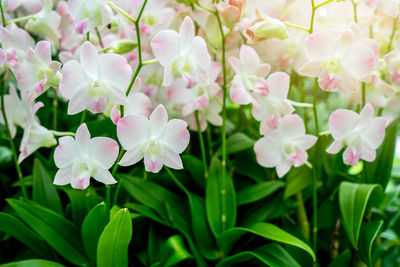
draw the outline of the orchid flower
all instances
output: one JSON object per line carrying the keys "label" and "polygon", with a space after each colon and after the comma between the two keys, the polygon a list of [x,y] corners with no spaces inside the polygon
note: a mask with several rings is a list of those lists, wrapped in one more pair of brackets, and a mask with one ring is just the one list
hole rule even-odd
{"label": "orchid flower", "polygon": [[157,33],[151,41],[151,46],[155,56],[164,68],[163,86],[168,86],[172,84],[174,77],[179,76],[183,77],[185,79],[187,88],[192,88],[198,83],[203,84],[201,85],[207,84],[208,80],[207,74],[211,66],[211,58],[208,52],[206,43],[200,36],[194,36],[194,25],[192,20],[190,17],[186,17],[182,23],[179,33],[172,30],[164,30]]}
{"label": "orchid flower", "polygon": [[266,83],[265,78],[268,74],[270,70],[270,65],[262,63],[259,58],[256,51],[251,47],[246,45],[242,45],[240,49],[240,55],[239,59],[233,57],[229,57],[228,59],[230,63],[236,74],[233,79],[232,84],[230,91],[230,96],[233,101],[239,104],[244,105],[248,104],[255,101],[251,93],[256,93],[260,95],[268,95],[269,91],[268,85]]}
{"label": "orchid flower", "polygon": [[44,106],[42,102],[37,102],[29,111],[27,117],[27,122],[24,128],[24,132],[21,143],[20,148],[20,154],[18,159],[18,163],[20,163],[34,152],[41,147],[50,147],[56,145],[56,141],[54,137],[53,133],[46,128],[39,124],[38,120],[36,119],[35,115],[38,110],[39,109]]}
{"label": "orchid flower", "polygon": [[61,63],[51,60],[51,47],[49,41],[39,41],[36,46],[35,49],[29,48],[26,54],[26,60],[20,67],[17,72],[18,86],[21,90],[27,92],[29,101],[32,101],[51,86],[57,86],[61,78],[61,74],[59,71]]}
{"label": "orchid flower", "polygon": [[69,9],[73,18],[75,19],[75,28],[78,33],[84,34],[95,28],[97,26],[104,25],[110,22],[110,17],[112,13],[111,9],[107,5],[107,0],[69,0],[68,3]]}
{"label": "orchid flower", "polygon": [[32,14],[36,13],[40,11],[42,7],[42,0],[9,0],[7,1],[8,5],[8,9],[11,11],[15,11],[16,9],[21,7],[28,11]]}
{"label": "orchid flower", "polygon": [[54,180],[54,184],[59,185],[65,185],[70,183],[73,188],[85,190],[89,185],[90,179],[91,176],[96,180],[105,184],[113,184],[117,182],[108,170],[112,167],[118,157],[119,149],[118,143],[111,138],[103,137],[96,137],[91,139],[89,131],[86,124],[81,124],[75,135],[75,139],[70,136],[66,136],[59,138],[59,144],[56,148],[54,155],[54,160],[56,165],[59,169]]}
{"label": "orchid flower", "polygon": [[149,119],[142,115],[131,115],[123,117],[118,123],[117,128],[117,136],[123,148],[127,151],[118,164],[122,166],[127,166],[132,165],[144,158],[145,169],[149,172],[158,173],[164,165],[174,169],[182,169],[183,167],[181,159],[179,155],[185,150],[188,145],[190,136],[187,128],[187,124],[184,120],[174,119],[168,121],[168,115],[163,105],[159,105],[152,113]]}
{"label": "orchid flower", "polygon": [[308,156],[306,150],[313,146],[317,140],[317,137],[306,134],[304,123],[300,116],[292,113],[281,118],[276,129],[266,128],[263,137],[256,142],[254,146],[254,149],[258,163],[263,166],[268,168],[275,167],[279,177],[283,177],[291,168],[293,166],[298,167],[306,163]]}
{"label": "orchid flower", "polygon": [[69,100],[68,110],[68,114],[72,115],[81,112],[86,108],[93,113],[100,113],[104,112],[109,102],[120,105],[128,103],[125,94],[131,79],[132,70],[124,57],[116,54],[109,53],[98,56],[96,49],[90,42],[85,42],[80,49],[80,63],[75,60],[71,60],[64,64],[62,71],[63,76],[59,86],[62,96]]}
{"label": "orchid flower", "polygon": [[351,110],[339,109],[332,113],[329,118],[329,128],[334,141],[326,151],[331,154],[337,154],[344,146],[346,148],[343,154],[344,163],[348,165],[357,165],[360,158],[366,161],[371,162],[375,160],[376,156],[376,150],[381,144],[385,135],[385,129],[387,125],[388,119],[384,117],[374,117],[374,111],[371,104],[367,103],[359,115]]}

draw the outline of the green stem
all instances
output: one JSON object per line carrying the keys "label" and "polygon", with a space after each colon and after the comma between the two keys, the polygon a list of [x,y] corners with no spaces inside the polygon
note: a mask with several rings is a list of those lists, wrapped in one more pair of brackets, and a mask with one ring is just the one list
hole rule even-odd
{"label": "green stem", "polygon": [[164,167],[168,174],[181,190],[188,196],[190,195],[190,193],[186,188],[173,173],[169,168],[164,165]]}
{"label": "green stem", "polygon": [[32,15],[28,15],[28,16],[17,18],[10,20],[5,23],[7,25],[14,23],[22,22],[30,19],[34,19],[36,18]]}
{"label": "green stem", "polygon": [[314,20],[316,8],[315,5],[314,0],[311,0],[312,9],[311,18],[309,30],[310,35],[311,34],[313,33],[314,25]]}
{"label": "green stem", "polygon": [[83,124],[85,122],[87,110],[84,110],[82,113],[80,121],[80,124]]}
{"label": "green stem", "polygon": [[51,129],[51,133],[55,136],[75,136],[75,133],[71,132],[63,132],[52,130]]}
{"label": "green stem", "polygon": [[203,137],[203,133],[202,135],[201,129],[198,112],[196,109],[195,114],[195,116],[197,127],[201,151],[203,165],[204,171],[204,177],[207,178],[208,176],[208,170],[206,154],[204,142]]}
{"label": "green stem", "polygon": [[58,120],[57,116],[58,106],[58,96],[56,91],[54,89],[53,93],[54,91],[53,102],[53,129],[56,130],[57,130],[57,124]]}
{"label": "green stem", "polygon": [[104,48],[104,47],[100,33],[97,27],[95,27],[95,31],[100,45],[103,50]]}
{"label": "green stem", "polygon": [[106,185],[106,206],[108,210],[109,212],[111,208],[111,189],[110,185]]}
{"label": "green stem", "polygon": [[313,110],[315,126],[315,132],[316,136],[319,136],[319,125],[318,118],[317,105],[318,89],[319,87],[318,82],[318,78],[315,78],[314,84],[314,88],[313,105]]}
{"label": "green stem", "polygon": [[396,32],[396,28],[398,17],[399,16],[395,17],[393,21],[393,25],[391,34],[387,50],[386,52],[389,53],[391,51],[392,47],[393,40]]}
{"label": "green stem", "polygon": [[90,34],[89,30],[86,34],[86,40],[89,41],[90,41]]}
{"label": "green stem", "polygon": [[354,0],[351,0],[351,1],[353,5],[354,21],[356,23],[358,23],[357,11],[357,7],[358,3],[354,2]]}
{"label": "green stem", "polygon": [[0,88],[1,106],[1,110],[6,130],[6,132],[9,142],[10,146],[13,156],[14,163],[17,171],[18,177],[21,183],[22,192],[25,199],[28,199],[28,195],[25,186],[24,182],[22,181],[23,177],[23,175],[19,164],[18,161],[17,153],[13,140],[10,130],[8,121],[5,110],[4,101],[4,77],[2,74],[0,77]]}
{"label": "green stem", "polygon": [[142,63],[143,66],[151,64],[158,62],[158,60],[156,57],[155,59],[149,60],[145,62]]}
{"label": "green stem", "polygon": [[[127,13],[120,8],[118,6],[111,2],[106,3],[113,9],[125,17],[133,23],[137,23],[135,22],[139,20],[139,16],[137,20],[136,20],[133,18]],[[143,4],[143,5],[144,6],[146,3]]]}
{"label": "green stem", "polygon": [[3,27],[7,26],[6,25],[6,22],[4,14],[3,6],[2,5],[2,1],[0,1],[0,7],[2,22]]}
{"label": "green stem", "polygon": [[297,29],[309,32],[309,29],[305,27],[300,25],[294,24],[287,22],[283,22],[286,26]]}
{"label": "green stem", "polygon": [[364,82],[362,82],[362,87],[361,94],[362,100],[361,98],[362,102],[362,107],[364,107],[366,103],[366,87]]}
{"label": "green stem", "polygon": [[[119,153],[118,157],[112,169],[112,176],[115,178],[117,171],[119,166],[118,163],[122,157],[125,151],[122,147]],[[121,185],[121,180],[120,180],[117,185],[114,194],[113,202],[113,206],[117,204],[117,202]]]}
{"label": "green stem", "polygon": [[307,241],[309,240],[310,236],[309,224],[303,199],[302,193],[301,191],[296,194],[297,206],[297,214],[299,223],[302,230],[302,232]]}
{"label": "green stem", "polygon": [[226,63],[225,39],[227,36],[224,35],[221,19],[217,9],[214,13],[217,18],[220,33],[222,42],[222,57],[221,62],[222,60],[223,74],[223,83],[222,87],[223,91],[222,114],[222,119],[223,119],[221,135],[222,141],[222,171],[221,176],[222,182],[221,180],[222,189],[221,187],[222,209],[222,214],[221,218],[222,224],[222,231],[226,231],[226,204],[225,200],[226,194],[225,183],[226,175],[226,162],[227,158],[226,147],[226,106],[227,86]]}
{"label": "green stem", "polygon": [[207,134],[208,154],[211,159],[213,155],[212,146],[212,135],[210,125],[207,125],[207,129],[206,130]]}

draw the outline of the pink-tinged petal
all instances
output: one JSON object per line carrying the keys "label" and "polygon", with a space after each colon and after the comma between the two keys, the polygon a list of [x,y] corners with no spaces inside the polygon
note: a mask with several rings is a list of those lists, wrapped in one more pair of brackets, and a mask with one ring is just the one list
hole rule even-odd
{"label": "pink-tinged petal", "polygon": [[240,49],[240,70],[242,73],[253,74],[256,72],[260,64],[260,60],[258,55],[256,51],[251,47],[247,45],[242,45]]}
{"label": "pink-tinged petal", "polygon": [[349,29],[345,29],[342,33],[338,41],[338,45],[337,48],[338,52],[346,52],[353,43],[354,41],[354,33]]}
{"label": "pink-tinged petal", "polygon": [[238,59],[234,57],[230,57],[229,56],[228,61],[231,65],[233,69],[235,72],[236,73],[240,73],[240,63],[239,59]]}
{"label": "pink-tinged petal", "polygon": [[309,61],[318,61],[323,60],[327,57],[331,55],[334,51],[337,38],[332,34],[327,32],[316,32],[307,37],[305,43],[306,55]]}
{"label": "pink-tinged petal", "polygon": [[357,125],[359,117],[359,115],[353,111],[349,110],[340,109],[335,111],[330,115],[329,120],[329,129],[332,135],[335,140],[339,140],[343,138],[346,134],[354,129],[355,125]]}
{"label": "pink-tinged petal", "polygon": [[139,144],[138,146],[132,149],[127,151],[121,159],[118,164],[121,166],[129,166],[135,164],[141,160],[142,158],[143,160],[144,155],[142,151],[142,148]]}
{"label": "pink-tinged petal", "polygon": [[87,41],[81,46],[80,51],[80,61],[84,70],[93,80],[97,80],[98,76],[98,56],[96,48],[89,42]]}
{"label": "pink-tinged petal", "polygon": [[76,153],[77,153],[74,139],[70,136],[67,136],[59,138],[59,145],[56,147],[54,155],[54,160],[57,167],[58,168],[66,168],[66,167],[71,165],[76,158]]}
{"label": "pink-tinged petal", "polygon": [[257,69],[255,73],[256,76],[264,78],[268,75],[271,69],[271,66],[268,64],[260,64]]}
{"label": "pink-tinged petal", "polygon": [[361,132],[361,139],[371,148],[375,150],[376,149],[381,145],[384,139],[387,120],[387,118],[382,117],[378,117],[370,120],[367,127]]}
{"label": "pink-tinged petal", "polygon": [[119,107],[114,106],[111,111],[110,116],[111,120],[116,126],[121,118],[121,114],[118,108]]}
{"label": "pink-tinged petal", "polygon": [[81,151],[85,153],[87,153],[90,147],[90,133],[85,123],[84,123],[80,125],[76,132],[75,136],[75,140],[77,148]]}
{"label": "pink-tinged petal", "polygon": [[358,91],[360,86],[360,82],[355,78],[350,76],[351,75],[342,74],[341,77],[339,84],[339,89],[341,89],[344,91],[356,92]]}
{"label": "pink-tinged petal", "polygon": [[119,140],[121,144],[125,150],[130,150],[141,144],[148,134],[149,121],[145,116],[137,115],[130,115],[124,117],[118,122],[117,129],[117,135]]}
{"label": "pink-tinged petal", "polygon": [[67,99],[71,99],[75,94],[79,90],[85,86],[88,86],[89,81],[84,72],[81,65],[75,60],[71,60],[64,64],[62,70],[61,69],[62,74],[62,78],[59,87],[62,96]]}
{"label": "pink-tinged petal", "polygon": [[298,167],[302,165],[307,161],[308,157],[308,155],[305,150],[297,148],[294,154],[290,156],[289,157],[288,159],[294,167]]}
{"label": "pink-tinged petal", "polygon": [[277,174],[279,178],[281,178],[288,173],[292,165],[291,164],[288,160],[284,159],[282,159],[277,163],[276,168]]}
{"label": "pink-tinged petal", "polygon": [[89,186],[90,180],[90,176],[81,177],[79,176],[73,175],[71,180],[71,184],[72,188],[83,190],[84,190]]}
{"label": "pink-tinged petal", "polygon": [[173,169],[183,169],[183,166],[182,161],[179,155],[171,151],[167,150],[165,150],[164,153],[164,165]]}
{"label": "pink-tinged petal", "polygon": [[321,69],[322,63],[319,61],[315,62],[310,62],[306,63],[299,68],[298,73],[301,75],[311,77],[317,77],[319,76],[321,72]]}
{"label": "pink-tinged petal", "polygon": [[163,81],[162,86],[166,87],[171,85],[173,81],[173,77],[174,78],[172,74],[172,66],[169,66],[165,67],[163,75]]}
{"label": "pink-tinged petal", "polygon": [[340,152],[340,151],[343,147],[343,146],[342,142],[338,141],[334,141],[327,149],[326,152],[330,154],[335,154],[339,152]]}
{"label": "pink-tinged petal", "polygon": [[161,169],[163,165],[163,161],[162,157],[149,157],[145,155],[144,158],[145,170],[148,172],[158,173]]}
{"label": "pink-tinged petal", "polygon": [[28,62],[24,62],[18,69],[17,71],[17,75],[18,87],[19,88],[24,91],[29,91],[35,88],[35,87],[38,83],[37,76],[37,70],[33,64],[29,64]]}
{"label": "pink-tinged petal", "polygon": [[53,183],[56,185],[65,185],[71,183],[72,173],[72,172],[71,168],[61,168],[63,169],[59,169],[56,174]]}
{"label": "pink-tinged petal", "polygon": [[162,135],[166,126],[167,126],[168,120],[168,114],[165,108],[162,104],[159,104],[155,109],[150,116],[149,120],[151,137],[154,137]]}
{"label": "pink-tinged petal", "polygon": [[365,105],[360,113],[360,120],[359,118],[360,124],[367,123],[373,118],[374,114],[374,110],[373,106],[369,103],[365,103],[367,104]]}
{"label": "pink-tinged petal", "polygon": [[179,55],[180,49],[180,38],[177,32],[170,30],[165,30],[156,34],[152,40],[151,45],[153,52],[155,56],[163,67],[171,65],[174,59]]}
{"label": "pink-tinged petal", "polygon": [[198,82],[201,84],[208,85],[209,83],[209,79],[208,75],[210,71],[211,65],[211,57],[207,49],[207,45],[205,41],[201,37],[197,36],[194,39],[190,48],[193,52],[192,53],[192,57],[196,60],[197,68]]}
{"label": "pink-tinged petal", "polygon": [[143,115],[147,117],[150,115],[152,108],[152,103],[149,97],[146,95],[140,92],[135,92],[137,93],[132,94],[128,97],[129,103],[130,104],[125,105],[125,110],[127,115],[135,115],[133,114]]}
{"label": "pink-tinged petal", "polygon": [[114,184],[118,182],[113,178],[113,177],[110,172],[106,169],[101,168],[97,168],[92,175],[93,178],[98,181],[107,185],[110,184]]}
{"label": "pink-tinged petal", "polygon": [[269,89],[269,92],[280,99],[286,99],[288,92],[290,84],[290,76],[287,74],[283,72],[275,72],[270,75],[266,81],[267,84]]}
{"label": "pink-tinged petal", "polygon": [[254,149],[257,161],[261,166],[266,167],[275,167],[277,164],[281,159],[282,158],[281,149],[278,143],[273,139],[269,137],[263,137],[256,142],[254,146]]}
{"label": "pink-tinged petal", "polygon": [[290,140],[294,138],[300,138],[298,137],[304,138],[305,132],[305,128],[304,123],[302,119],[299,115],[295,114],[288,114],[281,118],[281,120],[278,127],[279,129],[279,133],[288,140]]}
{"label": "pink-tinged petal", "polygon": [[343,57],[343,64],[350,73],[357,79],[361,79],[370,74],[375,65],[375,55],[372,49],[364,45],[355,45],[348,49],[346,53]]}
{"label": "pink-tinged petal", "polygon": [[182,23],[179,31],[179,35],[181,39],[181,45],[183,46],[189,46],[194,38],[194,24],[192,20],[189,16],[186,16],[183,22]]}
{"label": "pink-tinged petal", "polygon": [[[127,98],[125,93],[121,90],[111,90],[110,94],[109,92],[109,97],[106,102],[106,109],[107,107],[108,102],[111,102],[118,105],[125,105],[129,103],[128,98]],[[102,113],[104,111],[103,109]],[[106,96],[105,97],[106,99]]]}
{"label": "pink-tinged petal", "polygon": [[296,142],[297,146],[298,147],[302,149],[306,150],[310,148],[316,143],[318,139],[316,136],[310,135],[306,135],[296,138]]}
{"label": "pink-tinged petal", "polygon": [[80,90],[75,93],[69,102],[68,107],[68,115],[73,115],[78,113],[86,109],[87,103],[88,103],[88,99],[87,92],[83,90]]}
{"label": "pink-tinged petal", "polygon": [[237,103],[242,105],[246,105],[252,102],[252,98],[251,96],[244,86],[239,75],[236,75],[233,80],[232,85],[230,90],[230,94],[231,100]]}
{"label": "pink-tinged petal", "polygon": [[110,138],[104,137],[97,137],[90,140],[90,147],[91,159],[95,160],[101,167],[101,168],[108,169],[112,167],[112,166],[115,162],[118,156],[119,151],[119,147],[117,142]]}
{"label": "pink-tinged petal", "polygon": [[329,74],[325,69],[320,75],[318,78],[318,83],[321,89],[330,92],[335,91],[338,86],[340,82],[340,76],[338,75],[332,74],[334,75]]}
{"label": "pink-tinged petal", "polygon": [[47,65],[50,65],[51,61],[51,47],[50,42],[46,41],[41,41],[39,42],[38,42],[35,48],[35,53],[40,60]]}
{"label": "pink-tinged petal", "polygon": [[185,121],[177,119],[173,119],[168,122],[164,134],[162,137],[162,142],[170,148],[173,153],[179,154],[181,153],[185,150],[189,143],[190,137],[189,131],[187,129],[187,124]]}
{"label": "pink-tinged petal", "polygon": [[[95,114],[99,113],[103,113],[106,109],[108,104],[108,100],[105,95],[104,97],[97,99],[99,98],[92,99],[89,97],[88,96],[87,104],[86,106],[89,111]],[[121,104],[119,103],[117,102],[117,104]]]}
{"label": "pink-tinged petal", "polygon": [[129,85],[132,77],[132,70],[126,59],[122,56],[114,54],[104,54],[99,57],[98,63],[99,62],[98,68],[99,78],[100,79],[109,85],[114,87],[119,90],[125,93],[125,92]]}
{"label": "pink-tinged petal", "polygon": [[353,166],[357,165],[359,160],[361,156],[361,151],[357,149],[352,149],[351,147],[347,147],[343,154],[343,159],[345,164],[349,165],[353,165]]}
{"label": "pink-tinged petal", "polygon": [[361,159],[362,159],[369,162],[373,162],[376,158],[376,152],[375,150],[365,146],[364,145],[361,149]]}

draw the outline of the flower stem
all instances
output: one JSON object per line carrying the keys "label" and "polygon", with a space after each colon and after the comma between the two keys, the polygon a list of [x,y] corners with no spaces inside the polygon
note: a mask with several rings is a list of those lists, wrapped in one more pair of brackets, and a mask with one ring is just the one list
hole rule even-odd
{"label": "flower stem", "polygon": [[[137,23],[135,22],[139,20],[139,16],[137,20],[136,20],[123,10],[119,7],[113,3],[111,2],[106,3],[113,9],[117,12],[124,16],[125,17],[133,23]],[[143,5],[144,6],[146,3],[143,4]],[[145,2],[147,2],[146,0]]]}
{"label": "flower stem", "polygon": [[361,98],[362,102],[362,107],[364,107],[366,103],[366,87],[364,82],[362,82],[362,87],[361,94],[362,100]]}
{"label": "flower stem", "polygon": [[8,25],[14,23],[22,22],[30,19],[34,19],[36,18],[32,15],[28,15],[28,16],[18,18],[12,19],[6,22],[5,24]]}
{"label": "flower stem", "polygon": [[297,214],[299,223],[302,230],[302,232],[307,241],[308,241],[310,237],[310,233],[309,224],[305,208],[303,198],[302,193],[301,191],[296,194],[297,205]]}
{"label": "flower stem", "polygon": [[75,136],[75,133],[71,132],[63,132],[52,130],[51,129],[51,133],[55,136]]}
{"label": "flower stem", "polygon": [[4,28],[6,26],[6,22],[4,14],[3,6],[2,5],[2,1],[0,1],[0,8],[1,14],[2,24]]}
{"label": "flower stem", "polygon": [[95,31],[100,45],[103,50],[104,48],[104,47],[100,33],[97,27],[95,27]]}
{"label": "flower stem", "polygon": [[202,134],[201,129],[198,112],[196,109],[195,114],[195,116],[197,127],[201,151],[203,165],[204,171],[204,177],[207,178],[208,176],[208,170],[206,153],[205,148],[203,137],[203,132]]}
{"label": "flower stem", "polygon": [[54,91],[53,102],[53,129],[56,130],[57,130],[57,125],[58,119],[57,115],[58,107],[58,96],[56,91],[54,89],[53,93]]}
{"label": "flower stem", "polygon": [[399,16],[395,17],[393,21],[393,25],[391,34],[386,53],[389,53],[391,51],[392,47],[393,40],[395,35],[396,31],[397,28],[396,28],[398,17]]}
{"label": "flower stem", "polygon": [[351,0],[351,1],[353,5],[354,21],[356,23],[358,23],[357,9],[358,1],[357,3],[353,0]]}
{"label": "flower stem", "polygon": [[20,166],[18,162],[17,152],[15,146],[10,130],[8,121],[5,110],[4,99],[4,75],[0,75],[0,83],[1,110],[6,130],[6,132],[9,142],[10,146],[13,156],[14,163],[17,171],[18,177],[21,183],[22,192],[25,199],[28,199],[28,195],[25,186],[25,185],[23,181],[22,182],[23,176]]}

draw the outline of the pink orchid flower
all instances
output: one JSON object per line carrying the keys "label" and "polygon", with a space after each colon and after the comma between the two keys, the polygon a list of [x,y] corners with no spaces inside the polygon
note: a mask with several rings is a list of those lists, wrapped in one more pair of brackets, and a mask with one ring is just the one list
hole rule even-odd
{"label": "pink orchid flower", "polygon": [[187,128],[187,124],[184,120],[174,119],[168,121],[168,115],[164,106],[160,104],[152,113],[149,119],[142,115],[131,115],[124,117],[118,122],[117,129],[117,135],[120,142],[123,147],[127,151],[118,164],[124,166],[132,165],[144,158],[144,162],[146,171],[156,173],[160,171],[163,165],[167,166],[174,169],[182,169],[183,167],[181,159],[179,155],[185,150],[188,145],[190,136]]}
{"label": "pink orchid flower", "polygon": [[316,32],[312,34],[306,39],[305,44],[306,55],[309,62],[300,67],[299,72],[302,75],[312,77],[318,77],[319,86],[326,91],[346,91],[355,92],[359,90],[360,81],[369,82],[371,72],[378,61],[376,49],[377,45],[376,42],[368,38],[359,38],[356,27],[344,30],[340,33],[327,31]]}
{"label": "pink orchid flower", "polygon": [[20,67],[17,72],[18,87],[28,93],[28,100],[31,102],[51,86],[57,86],[61,78],[61,74],[59,70],[62,64],[56,61],[52,61],[51,56],[51,44],[47,41],[39,41],[36,46],[35,49],[29,48],[26,54],[26,60]]}
{"label": "pink orchid flower", "polygon": [[262,63],[258,56],[257,52],[251,47],[243,44],[240,49],[240,55],[239,59],[232,57],[227,58],[229,61],[236,74],[233,79],[230,91],[230,96],[233,101],[239,104],[244,105],[255,102],[252,92],[261,95],[268,95],[269,89],[265,79],[270,70],[270,65]]}
{"label": "pink orchid flower", "polygon": [[112,167],[118,157],[119,149],[118,143],[111,138],[103,137],[96,137],[91,139],[89,131],[86,124],[81,124],[75,135],[75,139],[70,136],[67,136],[59,138],[59,144],[56,148],[54,156],[55,165],[59,168],[54,180],[54,184],[59,185],[65,185],[70,183],[73,188],[85,190],[89,185],[91,177],[100,182],[106,184],[113,184],[117,182],[108,170]]}
{"label": "pink orchid flower", "polygon": [[18,163],[20,163],[34,152],[41,147],[50,147],[56,145],[56,141],[54,137],[53,133],[46,128],[40,125],[35,115],[38,110],[39,109],[44,106],[42,102],[38,102],[31,108],[28,114],[27,122],[24,129],[24,133],[22,139],[20,147],[20,154],[18,159]]}
{"label": "pink orchid flower", "polygon": [[279,177],[283,177],[291,168],[293,166],[297,167],[306,163],[308,156],[306,150],[313,146],[317,140],[317,137],[306,134],[304,123],[300,116],[296,114],[290,114],[281,118],[276,129],[266,128],[266,130],[263,137],[254,144],[254,149],[258,163],[263,166],[268,168],[275,167]]}
{"label": "pink orchid flower", "polygon": [[111,9],[107,5],[107,0],[68,0],[68,6],[72,16],[75,20],[75,30],[81,34],[85,34],[96,27],[96,26],[105,25],[111,22],[110,17],[112,13]]}
{"label": "pink orchid flower", "polygon": [[173,77],[180,76],[185,79],[187,88],[192,88],[198,83],[203,84],[207,84],[209,80],[207,76],[211,65],[211,58],[208,52],[206,42],[200,37],[194,35],[194,25],[192,20],[190,17],[186,17],[181,25],[179,33],[172,30],[163,30],[155,35],[151,42],[152,49],[155,56],[164,68],[163,86],[170,86],[173,81]]}
{"label": "pink orchid flower", "polygon": [[9,11],[15,11],[16,9],[21,7],[22,8],[32,14],[36,13],[40,11],[42,7],[42,0],[8,0],[7,2]]}
{"label": "pink orchid flower", "polygon": [[72,115],[81,112],[86,108],[93,113],[100,113],[104,112],[110,102],[120,105],[128,103],[125,94],[131,79],[132,70],[125,58],[119,55],[110,53],[98,55],[94,46],[89,42],[85,42],[80,49],[80,63],[75,60],[71,60],[64,64],[62,71],[63,76],[59,86],[62,96],[69,100],[68,110],[68,114]]}
{"label": "pink orchid flower", "polygon": [[347,147],[343,154],[344,163],[348,165],[357,165],[360,158],[366,161],[371,162],[375,160],[376,156],[376,150],[381,144],[385,135],[385,129],[387,125],[388,119],[384,117],[374,117],[374,111],[371,104],[367,103],[360,114],[350,110],[341,109],[337,110],[330,115],[329,122],[329,128],[334,141],[327,150],[328,153],[335,154],[339,152],[343,147]]}

